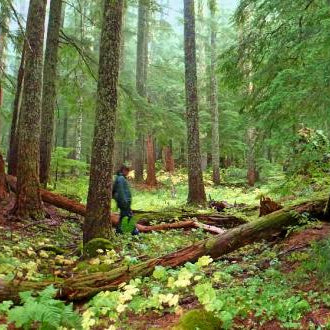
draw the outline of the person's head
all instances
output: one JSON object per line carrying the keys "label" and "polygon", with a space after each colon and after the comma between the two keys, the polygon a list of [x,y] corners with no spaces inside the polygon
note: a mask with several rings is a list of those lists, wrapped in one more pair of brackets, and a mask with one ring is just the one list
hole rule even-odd
{"label": "person's head", "polygon": [[126,177],[129,173],[130,172],[130,168],[128,166],[124,165],[123,165],[119,168],[118,173],[119,175],[120,173]]}

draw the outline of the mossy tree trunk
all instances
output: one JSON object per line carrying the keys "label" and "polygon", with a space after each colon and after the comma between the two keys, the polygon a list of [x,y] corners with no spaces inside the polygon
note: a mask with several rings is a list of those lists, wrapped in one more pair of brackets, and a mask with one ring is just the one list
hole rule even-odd
{"label": "mossy tree trunk", "polygon": [[[0,19],[0,70],[0,109],[2,108],[3,102],[3,80],[5,69],[5,51],[7,44],[8,27],[9,17],[9,11],[7,7],[3,4],[1,4]],[[1,130],[1,126],[0,127],[0,132]],[[1,121],[0,124],[1,125]]]}
{"label": "mossy tree trunk", "polygon": [[198,103],[197,82],[196,51],[195,24],[195,9],[193,0],[184,0],[184,39],[185,61],[185,79],[186,101],[187,129],[188,159],[188,183],[189,187],[188,198],[188,203],[197,205],[206,203],[206,198],[203,180],[201,164],[199,128]]}
{"label": "mossy tree trunk", "polygon": [[[277,211],[262,218],[227,231],[223,234],[218,235],[206,240],[204,240],[175,252],[164,256],[148,260],[139,264],[132,266],[123,266],[112,270],[108,272],[96,273],[89,275],[79,275],[66,280],[62,283],[55,284],[59,288],[58,297],[63,299],[75,301],[83,300],[91,297],[99,292],[107,290],[116,290],[121,283],[126,282],[135,277],[148,276],[152,273],[156,266],[171,267],[181,266],[187,262],[194,262],[204,255],[208,255],[215,259],[246,245],[265,239],[271,238],[285,230],[289,227],[299,224],[300,214],[306,212],[310,213],[313,217],[324,217],[323,211],[326,203],[326,199],[322,199],[314,201],[307,202],[291,207]],[[51,283],[38,283],[15,281],[8,283],[0,281],[0,300],[17,299],[19,292],[24,291],[28,288],[38,290]]]}
{"label": "mossy tree trunk", "polygon": [[[138,11],[138,20],[137,43],[136,73],[136,89],[141,98],[147,98],[147,88],[148,56],[148,34],[149,10],[149,0],[139,0]],[[144,160],[144,120],[143,111],[137,110],[135,117],[136,123],[136,136],[134,156],[135,181],[139,183],[143,182]]]}
{"label": "mossy tree trunk", "polygon": [[114,141],[116,117],[118,94],[118,80],[120,61],[121,35],[122,17],[124,0],[115,0],[111,1],[105,0],[100,46],[99,69],[99,77],[97,93],[97,104],[94,135],[92,151],[90,178],[85,221],[83,231],[83,241],[85,243],[94,238],[105,238],[109,237],[111,226],[111,222],[109,222],[110,212],[111,192],[113,163]]}
{"label": "mossy tree trunk", "polygon": [[26,32],[26,45],[24,82],[22,98],[22,104],[19,119],[19,132],[18,151],[17,174],[17,192],[14,212],[18,217],[38,219],[44,216],[43,205],[40,194],[39,173],[39,168],[40,152],[39,148],[40,134],[40,122],[42,83],[43,53],[44,31],[47,0],[31,0],[28,14]]}
{"label": "mossy tree trunk", "polygon": [[50,168],[51,157],[51,153],[53,145],[54,136],[55,120],[56,91],[57,69],[58,50],[59,40],[59,36],[62,20],[62,0],[51,0],[50,7],[48,27],[43,76],[42,112],[41,117],[40,153],[40,181],[43,186],[46,187],[48,181]]}

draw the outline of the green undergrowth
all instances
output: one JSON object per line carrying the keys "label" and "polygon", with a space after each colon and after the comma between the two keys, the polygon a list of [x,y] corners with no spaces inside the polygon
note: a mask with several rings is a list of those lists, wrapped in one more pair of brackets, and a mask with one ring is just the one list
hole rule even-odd
{"label": "green undergrowth", "polygon": [[[227,259],[216,261],[207,256],[201,257],[196,264],[188,263],[176,269],[170,269],[158,266],[149,277],[137,278],[121,285],[117,291],[99,293],[75,313],[72,307],[54,299],[54,290],[50,287],[34,298],[28,293],[21,294],[22,305],[14,308],[11,302],[3,302],[0,306],[0,315],[19,326],[30,328],[32,320],[43,329],[53,329],[47,326],[51,320],[65,328],[86,329],[108,328],[113,329],[133,329],[129,319],[134,315],[147,315],[151,313],[183,315],[173,329],[197,329],[190,326],[193,321],[205,319],[198,329],[219,329],[219,323],[223,329],[230,329],[246,319],[252,319],[260,326],[272,321],[278,322],[285,328],[300,329],[303,317],[311,311],[321,308],[330,310],[329,271],[330,263],[329,256],[330,238],[314,244],[310,248],[281,255],[281,250],[264,242],[245,247],[229,255]],[[199,310],[186,314],[184,301],[189,298],[194,300]],[[298,265],[288,273],[283,271],[283,266],[292,264]],[[312,280],[314,284],[312,288],[305,288]],[[99,251],[101,260],[104,252]],[[72,322],[79,322],[74,327]],[[320,329],[325,328],[324,324]],[[43,304],[43,308],[38,307]]]}
{"label": "green undergrowth", "polygon": [[[219,260],[203,257],[195,264],[189,263],[175,269],[156,268],[151,276],[132,280],[113,292],[101,292],[84,305],[74,310],[69,305],[61,304],[48,291],[48,298],[41,298],[45,293],[35,296],[23,293],[21,305],[14,307],[10,301],[0,305],[0,323],[13,322],[19,327],[48,329],[53,317],[58,329],[73,328],[69,318],[73,317],[78,324],[74,328],[92,329],[132,329],[131,319],[141,319],[141,329],[147,327],[148,320],[155,314],[161,315],[172,313],[179,320],[174,329],[183,329],[196,319],[196,312],[186,315],[186,301],[193,301],[193,305],[203,317],[212,314],[214,319],[203,322],[212,329],[213,321],[221,323],[221,328],[229,329],[240,326],[246,320],[251,320],[260,326],[272,321],[278,322],[285,328],[299,328],[304,315],[322,308],[330,311],[329,272],[330,239],[314,244],[308,249],[296,250],[283,254],[279,248],[263,242],[245,247]],[[89,258],[82,260],[82,222],[75,218],[68,218],[53,226],[41,223],[30,227],[30,223],[16,223],[14,229],[10,227],[0,227],[0,280],[39,281],[48,280],[56,283],[75,275],[109,271],[121,265],[130,266],[146,260],[173,252],[212,236],[200,229],[153,232],[136,236],[130,235],[133,222],[144,216],[136,212],[132,223],[123,222],[124,235],[115,235],[108,244],[95,245]],[[207,213],[211,209],[188,209],[184,204],[187,192],[184,173],[172,178],[169,184],[167,174],[160,175],[162,186],[157,190],[133,189],[134,197],[133,208],[174,215],[179,211]],[[230,209],[226,212],[249,220],[256,219],[258,210],[253,207],[259,203],[260,196],[269,194],[284,179],[279,176],[276,184],[265,184],[252,188],[227,184],[216,188],[207,180],[207,192],[213,199],[247,204],[241,209]],[[83,203],[87,192],[87,178],[81,177],[76,181],[58,183],[57,191],[79,197]],[[282,201],[287,205],[303,200],[312,200],[324,195],[324,185],[295,193],[293,198]],[[320,229],[322,225],[310,221],[308,213],[301,218],[302,224],[299,230],[310,228]],[[176,179],[176,196],[171,196],[171,185]],[[47,308],[38,314],[41,299]],[[148,219],[150,224],[157,223],[150,212]],[[280,192],[269,195],[274,199],[282,197]],[[7,329],[7,324],[0,325],[0,329]],[[296,226],[289,231],[298,231]]]}
{"label": "green undergrowth", "polygon": [[[256,186],[251,188],[246,185],[245,170],[230,168],[222,171],[222,184],[216,188],[212,183],[210,170],[204,173],[204,179],[206,194],[208,199],[220,201],[226,201],[231,204],[242,203],[252,207],[258,205],[261,196],[268,196],[276,200],[280,200],[284,205],[292,201],[307,198],[312,194],[323,194],[330,184],[330,177],[324,174],[324,172],[317,169],[313,170],[308,175],[296,174],[289,176],[284,174],[279,165],[271,165],[264,174],[261,181],[256,183]],[[175,174],[171,175],[162,171],[158,172],[157,177],[159,185],[156,189],[148,189],[145,187],[135,186],[132,182],[133,201],[132,208],[136,210],[152,211],[167,210],[185,207],[188,192],[187,183],[187,173],[183,170],[178,170]],[[86,203],[88,188],[88,176],[81,175],[78,177],[70,177],[60,178],[56,183],[55,192],[59,193],[84,203]],[[112,208],[115,212],[117,209],[114,200],[112,204]],[[54,184],[48,188],[54,189]]]}
{"label": "green undergrowth", "polygon": [[[109,319],[114,328],[130,329],[129,318],[131,314],[141,315],[156,312],[160,314],[169,313],[184,314],[182,302],[189,297],[193,297],[197,304],[206,314],[211,313],[214,317],[212,322],[219,321],[223,329],[231,329],[237,321],[252,318],[260,325],[274,320],[280,323],[285,328],[300,329],[302,317],[314,309],[328,308],[330,295],[328,280],[324,277],[329,265],[329,259],[323,258],[329,250],[322,248],[329,245],[330,239],[320,243],[314,244],[311,248],[304,251],[309,257],[301,262],[298,268],[288,274],[282,271],[282,263],[286,263],[294,254],[279,258],[279,250],[272,248],[267,243],[259,243],[239,250],[230,256],[240,258],[240,262],[214,261],[208,256],[200,258],[196,264],[188,263],[176,269],[167,269],[158,265],[150,277],[138,278],[122,285],[119,290],[112,292],[103,292],[97,295],[86,305],[83,315],[84,328],[91,329],[96,326],[104,327],[109,326]],[[184,326],[192,320],[188,317],[182,317],[175,329],[198,329]],[[313,289],[306,291],[305,287],[312,279],[316,281]],[[323,261],[322,267],[315,266]],[[301,277],[301,273],[305,273],[305,278]]]}
{"label": "green undergrowth", "polygon": [[[66,304],[59,300],[54,299],[57,291],[53,286],[49,286],[38,294],[35,298],[30,291],[20,293],[21,306],[13,306],[13,301],[6,301],[0,304],[0,315],[6,315],[8,323],[13,324],[20,329],[42,329],[46,330],[69,329],[82,329],[81,323],[81,316],[73,308],[73,304]],[[6,325],[0,325],[0,329],[7,329]]]}

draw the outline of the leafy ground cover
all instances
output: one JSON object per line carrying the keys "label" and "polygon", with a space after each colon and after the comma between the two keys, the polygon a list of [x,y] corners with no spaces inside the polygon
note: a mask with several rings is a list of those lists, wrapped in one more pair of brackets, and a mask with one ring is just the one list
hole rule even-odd
{"label": "leafy ground cover", "polygon": [[[303,329],[330,329],[330,224],[306,221],[304,228],[292,228],[289,237],[272,242],[256,243],[216,260],[204,256],[195,264],[188,263],[176,269],[157,267],[151,276],[132,280],[113,292],[101,292],[89,301],[79,305],[69,305],[54,298],[56,290],[51,285],[36,296],[28,292],[21,293],[21,304],[15,306],[10,300],[0,303],[0,329],[14,328],[71,329],[133,329],[149,329],[153,328],[170,329],[193,329],[191,324],[196,324],[196,320],[203,320],[200,329],[253,329],[257,328],[270,329],[290,328]],[[154,232],[137,236],[125,235],[114,238],[113,245],[106,249],[99,249],[96,256],[82,261],[81,226],[83,221],[79,217],[60,212],[48,206],[47,211],[52,217],[40,223],[8,222],[0,215],[0,281],[21,280],[41,281],[47,279],[54,282],[79,274],[106,271],[120,265],[131,265],[143,260],[172,252],[212,235],[199,229]],[[209,191],[217,191],[213,198],[226,200],[230,203],[244,202],[251,208],[258,203],[258,194],[269,191],[271,187],[264,185],[256,189],[224,187],[218,189],[208,186]],[[136,208],[144,209],[147,205],[159,210],[163,205],[165,198],[164,194],[170,194],[171,186],[163,182],[160,191],[135,190]],[[179,207],[183,192],[178,188],[179,200],[173,199],[174,206]],[[1,205],[5,213],[11,205]],[[255,218],[256,210],[245,218]],[[177,184],[184,183],[184,175]],[[283,203],[292,203],[290,198]],[[314,195],[320,189],[315,187]],[[153,199],[156,206],[150,205]]]}

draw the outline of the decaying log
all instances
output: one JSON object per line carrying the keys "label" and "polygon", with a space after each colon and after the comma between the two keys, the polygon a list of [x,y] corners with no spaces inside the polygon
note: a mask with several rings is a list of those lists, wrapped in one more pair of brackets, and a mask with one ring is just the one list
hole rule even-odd
{"label": "decaying log", "polygon": [[[86,206],[76,201],[60,195],[51,192],[44,189],[40,189],[41,195],[43,201],[57,207],[82,216],[85,216],[86,212]],[[224,231],[213,226],[209,226],[201,224],[193,220],[185,220],[187,221],[182,221],[170,223],[166,223],[152,226],[137,224],[136,226],[140,232],[162,231],[163,230],[177,229],[200,228],[213,233],[219,233]],[[11,189],[15,192],[16,190],[16,178],[12,176],[7,175],[6,178],[7,182]],[[118,224],[119,216],[117,213],[111,213],[111,223],[114,225]]]}
{"label": "decaying log", "polygon": [[209,207],[218,211],[218,212],[222,212],[223,210],[227,208],[231,208],[235,206],[228,203],[225,201],[218,201],[210,200],[209,205]]}
{"label": "decaying log", "polygon": [[260,199],[260,208],[259,217],[261,217],[267,215],[283,208],[281,205],[272,200],[268,197],[262,196]]}
{"label": "decaying log", "polygon": [[[154,258],[133,266],[123,266],[112,270],[108,272],[96,273],[89,275],[79,275],[72,278],[68,279],[61,283],[54,283],[59,289],[57,297],[71,301],[77,301],[87,299],[101,291],[117,289],[119,284],[126,282],[133,278],[140,276],[149,276],[157,265],[168,267],[176,267],[184,264],[187,262],[193,262],[203,255],[208,255],[215,259],[246,245],[277,235],[290,226],[299,225],[300,214],[307,212],[312,216],[318,218],[324,217],[324,209],[327,201],[326,198],[308,202],[280,210],[254,221],[229,230],[225,233],[197,243],[173,253],[158,258]],[[9,283],[0,282],[0,301],[11,299],[17,300],[18,292],[33,288],[34,284],[30,282],[24,282],[13,281]],[[35,288],[40,289],[43,283],[35,283]],[[49,285],[49,282],[43,284],[44,286]]]}
{"label": "decaying log", "polygon": [[5,167],[5,163],[1,153],[0,154],[0,201],[4,200],[7,197],[8,193],[8,189],[6,181]]}

